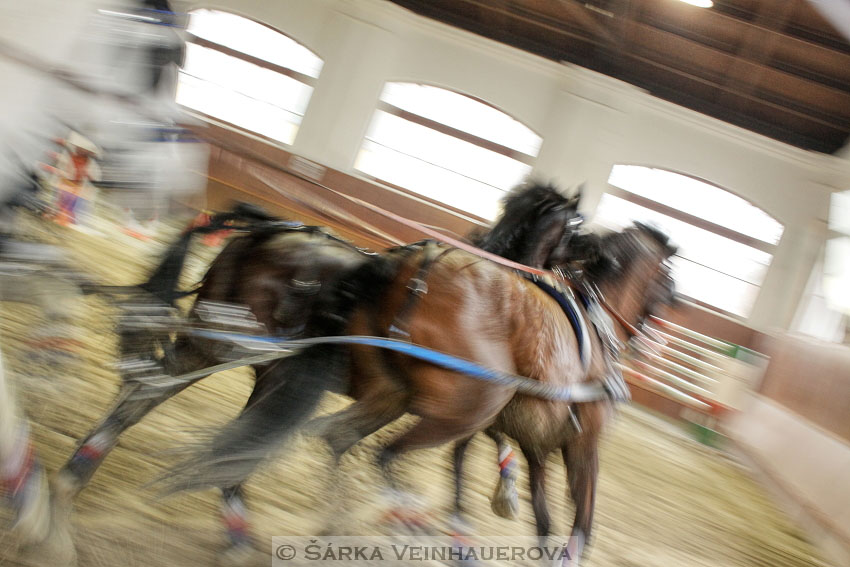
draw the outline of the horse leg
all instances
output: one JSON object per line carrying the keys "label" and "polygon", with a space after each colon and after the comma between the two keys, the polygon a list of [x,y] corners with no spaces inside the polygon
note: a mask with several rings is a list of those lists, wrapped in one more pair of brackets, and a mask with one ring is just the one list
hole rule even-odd
{"label": "horse leg", "polygon": [[[137,423],[154,408],[189,385],[187,384],[160,390],[153,395],[145,391],[147,387],[139,383],[124,383],[110,412],[79,444],[75,451],[57,475],[53,485],[58,497],[69,502],[84,488],[108,454],[117,444],[119,436],[127,429]],[[142,392],[146,392],[144,397],[136,397]]]}
{"label": "horse leg", "polygon": [[546,459],[545,455],[541,455],[537,452],[521,447],[522,451],[528,463],[529,479],[533,511],[534,511],[537,533],[541,546],[545,546],[550,532],[550,527],[551,523],[546,500],[545,489],[545,473]]}
{"label": "horse leg", "polygon": [[50,525],[49,502],[47,486],[44,470],[36,459],[35,454],[30,438],[27,422],[19,414],[3,372],[2,359],[0,359],[0,488],[16,514],[15,530],[20,533],[23,544],[33,544],[42,541],[47,537]]}
{"label": "horse leg", "polygon": [[[339,462],[344,454],[358,442],[402,416],[406,410],[407,394],[403,389],[389,383],[384,387],[380,387],[337,413],[317,418],[308,424],[309,429],[317,432],[325,441],[331,450],[333,458],[329,492],[338,492],[341,485],[339,477]],[[331,522],[324,528],[326,533],[334,532],[344,514],[343,510],[332,509],[330,514]],[[336,503],[345,500],[340,497],[332,497],[331,502]]]}
{"label": "horse leg", "polygon": [[484,431],[497,444],[498,460],[500,475],[497,485],[491,500],[491,509],[498,516],[508,519],[515,519],[518,515],[519,510],[518,495],[516,487],[517,471],[518,466],[516,456],[505,435],[491,427]]}
{"label": "horse leg", "polygon": [[[484,426],[477,419],[471,420],[453,418],[451,419],[426,416],[421,418],[419,422],[382,450],[379,457],[379,463],[385,480],[393,495],[399,498],[403,507],[411,498],[400,487],[393,470],[392,464],[403,454],[410,451],[438,446],[453,441],[470,437]],[[421,531],[424,527],[422,519],[408,511],[403,510],[391,512],[391,516],[401,521],[406,527]]]}
{"label": "horse leg", "polygon": [[456,442],[454,447],[453,454],[454,475],[455,487],[454,512],[454,520],[460,524],[463,524],[463,508],[462,501],[463,479],[463,467],[466,451],[470,442],[474,436],[470,436]]}
{"label": "horse leg", "polygon": [[[472,435],[456,442],[454,447],[453,454],[455,493],[454,512],[449,526],[451,534],[453,547],[462,553],[471,546],[471,542],[469,538],[471,530],[463,514],[462,492],[463,488],[463,464],[467,448],[474,435]],[[460,562],[461,566],[468,562]]]}
{"label": "horse leg", "polygon": [[[230,545],[223,555],[227,561],[233,564],[243,563],[243,558],[249,553],[253,546],[252,538],[249,533],[249,526],[244,491],[244,482],[221,488],[221,513]],[[271,374],[272,365],[264,371],[254,368],[257,376],[254,387],[242,411],[244,414],[276,381],[267,379]]]}
{"label": "horse leg", "polygon": [[569,544],[567,548],[570,559],[564,562],[564,566],[577,567],[586,543],[590,539],[593,518],[598,471],[598,436],[581,436],[562,448],[562,454],[567,470],[569,488],[575,507],[575,515]]}
{"label": "horse leg", "polygon": [[46,474],[36,457],[25,418],[19,414],[9,386],[5,379],[2,361],[0,356],[0,492],[4,493],[15,513],[16,520],[14,528],[19,535],[25,560],[32,560],[37,564],[46,564],[70,566],[76,563],[76,551],[70,534],[56,529]]}
{"label": "horse leg", "polygon": [[[160,404],[199,380],[163,387],[141,381],[125,380],[122,384],[117,397],[109,414],[81,441],[73,454],[56,476],[54,483],[57,498],[69,506],[74,497],[83,489],[108,454],[117,444],[119,436],[127,429],[137,423]],[[170,371],[178,374],[200,369],[211,363],[211,359],[187,340],[181,339],[175,345]]]}
{"label": "horse leg", "polygon": [[221,513],[227,533],[229,545],[221,555],[222,564],[240,565],[246,562],[253,549],[253,542],[249,532],[249,524],[247,518],[247,511],[244,496],[244,486],[242,483],[221,489]]}

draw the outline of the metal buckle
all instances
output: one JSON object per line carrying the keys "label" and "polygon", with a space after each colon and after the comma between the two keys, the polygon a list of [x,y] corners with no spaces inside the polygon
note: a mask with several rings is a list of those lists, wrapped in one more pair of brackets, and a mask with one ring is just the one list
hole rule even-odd
{"label": "metal buckle", "polygon": [[577,434],[580,434],[584,431],[574,411],[574,407],[571,403],[568,408],[570,420]]}
{"label": "metal buckle", "polygon": [[319,292],[322,285],[319,280],[308,280],[306,281],[293,278],[291,281],[292,287],[299,293],[308,295],[312,295]]}
{"label": "metal buckle", "polygon": [[423,295],[428,292],[428,288],[427,284],[423,279],[414,277],[409,280],[407,287],[411,292],[417,295]]}

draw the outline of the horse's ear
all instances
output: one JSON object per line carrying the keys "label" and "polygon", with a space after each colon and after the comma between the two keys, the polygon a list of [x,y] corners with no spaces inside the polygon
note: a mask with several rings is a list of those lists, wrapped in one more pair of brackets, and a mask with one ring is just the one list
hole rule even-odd
{"label": "horse's ear", "polygon": [[565,231],[570,231],[574,229],[568,226],[568,210],[560,209],[545,216],[535,227],[536,239],[532,249],[528,251],[527,257],[524,259],[526,264],[539,269],[548,268],[551,263],[551,257],[562,242]]}
{"label": "horse's ear", "polygon": [[465,238],[472,244],[480,247],[485,240],[489,233],[488,227],[477,226],[468,233]]}
{"label": "horse's ear", "polygon": [[668,258],[676,254],[679,248],[672,241],[669,235],[662,228],[657,225],[634,221],[634,226],[641,231],[650,235],[663,247],[665,253]]}
{"label": "horse's ear", "polygon": [[577,188],[575,192],[575,195],[571,198],[571,202],[573,202],[578,205],[585,190],[586,186],[586,182],[582,182]]}
{"label": "horse's ear", "polygon": [[584,190],[585,185],[583,182],[576,190],[574,195],[568,198],[566,204],[567,208],[573,209],[577,210]]}

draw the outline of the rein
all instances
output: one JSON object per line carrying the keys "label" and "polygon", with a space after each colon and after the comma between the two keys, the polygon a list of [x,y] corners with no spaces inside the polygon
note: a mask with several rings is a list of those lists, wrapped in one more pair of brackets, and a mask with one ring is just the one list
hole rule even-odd
{"label": "rein", "polygon": [[575,383],[568,386],[556,386],[528,378],[485,367],[473,361],[438,351],[403,340],[369,336],[333,336],[291,340],[275,337],[267,337],[220,331],[196,329],[190,333],[206,339],[229,341],[253,351],[272,351],[265,354],[170,378],[170,383],[197,378],[200,372],[213,373],[224,367],[230,368],[252,364],[254,359],[265,362],[290,356],[308,347],[320,344],[361,345],[376,347],[396,352],[497,385],[516,388],[518,393],[548,400],[566,402],[591,402],[608,398],[608,391],[602,383],[594,382]]}
{"label": "rein", "polygon": [[622,326],[629,336],[629,338],[649,339],[649,337],[642,331],[627,321],[614,307],[610,305],[602,294],[597,291],[597,300],[602,307],[611,315],[618,324]]}
{"label": "rein", "polygon": [[412,228],[439,241],[509,268],[538,276],[551,275],[551,271],[534,268],[505,258],[481,249],[463,241],[452,237],[430,227],[387,210],[355,197],[350,196],[307,177],[282,168],[283,172],[298,179],[330,192],[342,198],[395,221],[407,227]]}
{"label": "rein", "polygon": [[626,332],[630,338],[635,338],[648,340],[654,342],[648,335],[627,321],[623,315],[614,307],[608,302],[597,286],[585,284],[580,287],[570,277],[557,272],[558,280],[577,293],[580,297],[585,298],[589,297],[596,301]]}

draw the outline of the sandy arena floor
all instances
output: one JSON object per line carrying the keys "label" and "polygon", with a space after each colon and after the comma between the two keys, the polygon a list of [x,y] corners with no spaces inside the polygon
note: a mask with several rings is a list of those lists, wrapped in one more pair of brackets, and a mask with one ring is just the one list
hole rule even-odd
{"label": "sandy arena floor", "polygon": [[[603,443],[594,539],[585,565],[593,567],[795,567],[828,565],[783,514],[771,502],[766,493],[733,458],[692,441],[678,427],[632,406],[623,409]],[[163,405],[126,434],[78,500],[75,519],[78,564],[82,567],[145,566],[214,566],[225,540],[213,491],[161,498],[147,484],[164,470],[168,450],[192,439],[194,428],[223,423],[237,412],[250,391],[251,377],[247,371],[233,371],[211,377]],[[48,470],[56,471],[70,454],[75,442],[101,418],[117,390],[118,378],[109,365],[114,361],[113,310],[106,299],[88,296],[78,338],[86,345],[78,361],[54,368],[31,364],[23,343],[32,324],[43,316],[37,306],[9,303],[2,305],[2,338],[9,374],[32,421],[37,447]],[[248,564],[270,566],[271,536],[278,534],[312,535],[321,530],[327,510],[328,455],[308,439],[301,439],[275,463],[249,482],[248,503],[259,549]],[[50,239],[65,242],[83,270],[106,284],[138,283],[162,249],[163,243],[145,243],[117,233],[104,238],[52,227]],[[521,473],[521,518],[513,522],[493,516],[488,501],[497,479],[495,447],[484,437],[474,440],[467,462],[469,518],[479,533],[491,535],[533,535],[534,528],[524,469]],[[348,534],[376,534],[382,503],[373,456],[397,424],[367,439],[344,460],[342,479]],[[448,447],[420,453],[405,460],[406,476],[422,495],[439,523],[447,521],[452,489]],[[549,495],[555,533],[567,532],[572,512],[566,497],[563,464],[553,456],[549,469]],[[0,566],[16,566],[14,537],[0,527]],[[197,276],[214,251],[197,245],[191,272]],[[325,410],[347,403],[341,398],[328,399]],[[9,514],[0,511],[0,525],[5,526]]]}

